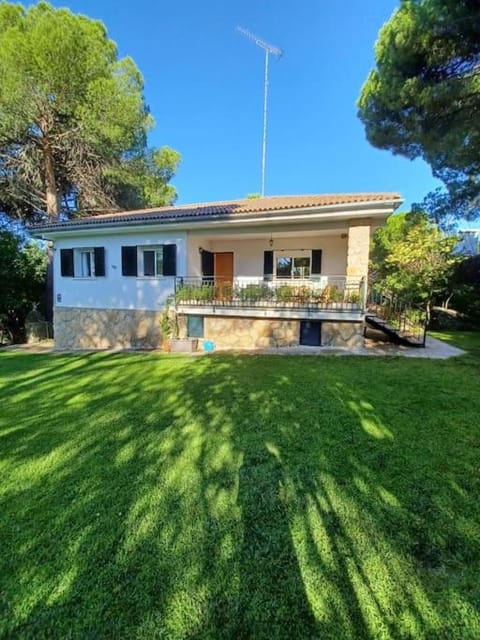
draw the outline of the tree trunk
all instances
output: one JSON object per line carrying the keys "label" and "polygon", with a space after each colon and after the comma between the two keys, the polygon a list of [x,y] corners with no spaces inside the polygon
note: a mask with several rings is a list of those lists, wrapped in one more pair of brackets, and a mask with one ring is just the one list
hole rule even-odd
{"label": "tree trunk", "polygon": [[44,136],[43,141],[44,166],[45,172],[45,190],[47,214],[50,221],[58,219],[60,212],[60,200],[56,184],[54,161],[50,142],[47,136]]}
{"label": "tree trunk", "polygon": [[[54,160],[50,142],[48,136],[44,134],[43,141],[43,149],[44,159],[46,208],[49,221],[57,220],[60,213],[60,200],[56,184]],[[48,242],[47,247],[48,259],[46,283],[46,320],[53,323],[54,291],[54,284],[53,261],[54,256],[52,243]]]}

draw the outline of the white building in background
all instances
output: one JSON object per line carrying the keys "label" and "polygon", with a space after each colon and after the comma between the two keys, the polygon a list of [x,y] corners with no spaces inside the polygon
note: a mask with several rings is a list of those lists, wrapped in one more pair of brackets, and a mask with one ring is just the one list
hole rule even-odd
{"label": "white building in background", "polygon": [[458,244],[455,250],[456,253],[465,255],[466,256],[472,256],[480,254],[480,228],[478,229],[471,229],[461,230],[459,233],[460,239]]}

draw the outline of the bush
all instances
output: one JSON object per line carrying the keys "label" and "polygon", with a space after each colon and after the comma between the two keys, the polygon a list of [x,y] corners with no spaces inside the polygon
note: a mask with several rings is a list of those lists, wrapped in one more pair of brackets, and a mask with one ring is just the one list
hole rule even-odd
{"label": "bush", "polygon": [[253,302],[258,301],[267,300],[271,297],[272,293],[270,288],[266,285],[249,284],[244,287],[238,288],[238,297],[243,301],[251,301]]}
{"label": "bush", "polygon": [[478,255],[467,259],[458,264],[455,270],[452,281],[452,287],[453,293],[449,306],[468,317],[471,323],[476,326],[480,326],[480,255]]}
{"label": "bush", "polygon": [[195,285],[181,284],[176,291],[176,298],[178,302],[186,302],[190,301],[197,302],[207,302],[213,300],[214,296],[214,288],[211,284]]}
{"label": "bush", "polygon": [[28,242],[18,234],[6,228],[0,228],[0,333],[1,339],[19,343],[25,339],[25,318],[35,304],[41,313],[45,313],[46,291],[46,273],[47,261],[46,252],[40,248],[36,242]]}

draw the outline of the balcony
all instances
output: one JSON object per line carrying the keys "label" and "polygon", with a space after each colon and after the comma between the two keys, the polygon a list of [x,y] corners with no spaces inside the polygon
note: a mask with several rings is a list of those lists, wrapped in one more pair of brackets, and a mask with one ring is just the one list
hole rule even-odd
{"label": "balcony", "polygon": [[364,278],[349,276],[318,276],[304,279],[280,279],[266,280],[262,277],[237,277],[232,280],[209,277],[176,277],[174,299],[177,310],[182,313],[198,314],[239,315],[243,316],[299,318],[332,318],[336,315],[343,320],[358,320],[364,313],[366,291]]}

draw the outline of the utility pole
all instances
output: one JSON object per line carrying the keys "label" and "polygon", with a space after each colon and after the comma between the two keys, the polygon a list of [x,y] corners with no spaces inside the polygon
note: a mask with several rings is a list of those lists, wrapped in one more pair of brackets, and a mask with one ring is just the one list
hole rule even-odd
{"label": "utility pole", "polygon": [[263,124],[262,164],[261,167],[261,192],[262,198],[265,194],[265,180],[266,158],[267,130],[268,98],[268,90],[269,82],[268,78],[269,66],[269,55],[271,54],[275,55],[278,60],[282,55],[282,50],[268,43],[255,35],[245,28],[238,26],[237,29],[240,33],[252,41],[258,46],[265,50],[264,91]]}

